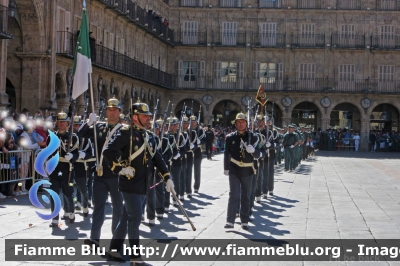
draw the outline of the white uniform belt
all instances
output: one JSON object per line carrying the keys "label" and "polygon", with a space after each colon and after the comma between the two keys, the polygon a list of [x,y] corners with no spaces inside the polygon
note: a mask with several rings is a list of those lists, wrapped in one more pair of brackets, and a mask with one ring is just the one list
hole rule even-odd
{"label": "white uniform belt", "polygon": [[253,162],[249,163],[245,163],[234,159],[232,158],[231,157],[231,162],[232,162],[238,166],[241,167],[252,167],[254,174],[258,173],[257,172],[257,171],[254,166],[254,163]]}
{"label": "white uniform belt", "polygon": [[232,162],[240,167],[251,167],[255,166],[253,164],[253,162],[249,163],[245,163],[234,159],[232,158],[231,157],[231,162]]}
{"label": "white uniform belt", "polygon": [[96,161],[96,158],[91,158],[86,160],[80,159],[76,160],[76,162],[83,163],[86,171],[88,168],[87,162],[88,164],[88,162],[92,162]]}

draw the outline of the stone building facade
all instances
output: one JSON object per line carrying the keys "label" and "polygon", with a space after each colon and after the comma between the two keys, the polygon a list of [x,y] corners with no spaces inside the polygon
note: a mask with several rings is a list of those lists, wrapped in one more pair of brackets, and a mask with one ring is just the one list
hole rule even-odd
{"label": "stone building facade", "polygon": [[[399,24],[400,2],[388,0],[158,0],[86,0],[92,38],[92,51],[93,71],[92,78],[96,112],[106,100],[114,95],[123,103],[124,113],[128,112],[130,99],[139,99],[154,107],[157,99],[161,99],[158,114],[163,112],[169,100],[174,104],[174,113],[179,113],[184,103],[198,112],[201,104],[201,121],[206,124],[228,124],[238,111],[246,111],[249,97],[255,98],[258,87],[263,84],[268,100],[268,113],[272,112],[273,102],[275,122],[279,126],[291,123],[311,125],[315,128],[347,127],[361,133],[362,146],[366,147],[368,131],[372,129],[399,130],[400,54],[400,29]],[[77,35],[80,26],[82,11],[82,0],[0,0],[7,13],[3,12],[2,21],[9,22],[6,29],[1,25],[0,105],[18,109],[27,108],[32,112],[39,108],[57,111],[69,108],[72,83],[72,67]],[[77,99],[77,113],[84,110],[86,93]]]}

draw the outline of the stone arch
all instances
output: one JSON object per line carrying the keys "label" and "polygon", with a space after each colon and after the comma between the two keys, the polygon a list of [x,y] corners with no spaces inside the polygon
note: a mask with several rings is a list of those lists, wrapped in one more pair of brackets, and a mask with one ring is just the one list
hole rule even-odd
{"label": "stone arch", "polygon": [[28,52],[27,48],[33,49],[34,48],[41,52],[46,46],[45,40],[44,9],[50,9],[51,1],[35,0],[16,0],[17,7],[20,15],[21,20],[21,24],[23,35],[23,41],[24,45],[23,48],[24,52]]}
{"label": "stone arch", "polygon": [[288,114],[292,114],[295,107],[299,104],[303,102],[306,102],[314,104],[317,107],[321,114],[322,115],[325,113],[323,108],[319,103],[320,98],[311,98],[307,96],[303,96],[305,97],[296,97],[292,98],[292,103],[290,107],[288,109]]}
{"label": "stone arch", "polygon": [[246,108],[241,102],[241,99],[246,96],[244,95],[240,96],[237,96],[241,98],[237,98],[233,97],[230,99],[224,99],[224,98],[217,101],[214,100],[208,107],[211,113],[215,109],[216,105],[222,101],[228,100],[233,102],[238,105],[239,108],[240,106],[240,111],[238,112],[245,112]]}
{"label": "stone arch", "polygon": [[389,100],[385,99],[383,99],[373,100],[371,98],[371,105],[368,109],[367,115],[370,116],[373,111],[378,105],[385,104],[389,104],[396,108],[398,113],[400,113],[400,105],[399,101],[395,98],[393,98]]}
{"label": "stone arch", "polygon": [[[69,97],[67,89],[67,83],[65,77],[65,76],[62,71],[56,73],[55,84],[56,100],[58,105],[59,104],[64,105],[68,103],[69,99]],[[52,101],[52,100],[53,99],[49,100]],[[49,103],[52,104],[52,103],[53,102]]]}
{"label": "stone arch", "polygon": [[361,121],[364,114],[363,113],[358,106],[354,104],[354,102],[344,100],[342,103],[336,104],[329,113],[330,117],[330,125],[334,127],[352,129],[356,132],[360,132],[362,126]]}
{"label": "stone arch", "polygon": [[399,111],[395,105],[388,103],[384,102],[375,106],[371,111],[371,115],[369,116],[370,120],[370,130],[381,130],[385,132],[398,131],[399,125],[400,115]]}
{"label": "stone arch", "polygon": [[322,118],[324,113],[321,110],[320,106],[311,101],[302,101],[293,106],[291,114],[292,120],[291,118],[291,123],[295,123],[298,127],[300,125],[302,126],[307,125],[305,126],[310,126],[315,129],[316,129],[321,126],[320,125],[321,118]]}
{"label": "stone arch", "polygon": [[[187,107],[186,115],[188,116],[193,114],[197,117],[199,113],[200,107],[202,104],[201,103],[199,100],[191,98],[185,98],[181,100],[175,105],[174,106],[173,114],[179,118],[180,113],[183,107],[184,102],[185,103]],[[202,106],[202,110],[200,118],[200,122],[205,121],[203,115],[204,114],[203,110],[203,106]],[[191,109],[192,103],[193,100],[193,112],[189,112],[188,110]]]}
{"label": "stone arch", "polygon": [[236,116],[237,113],[242,112],[243,105],[229,99],[224,99],[226,100],[221,100],[217,102],[212,110],[212,117],[211,117],[205,121],[209,120],[208,124],[212,124],[213,126],[217,124],[221,124],[220,125],[229,127],[231,124],[230,122],[234,120]]}
{"label": "stone arch", "polygon": [[352,104],[353,105],[357,108],[361,115],[362,116],[364,115],[364,111],[360,104],[361,98],[356,100],[348,98],[341,98],[333,102],[332,105],[328,108],[327,109],[327,116],[330,116],[333,109],[338,105],[344,103]]}

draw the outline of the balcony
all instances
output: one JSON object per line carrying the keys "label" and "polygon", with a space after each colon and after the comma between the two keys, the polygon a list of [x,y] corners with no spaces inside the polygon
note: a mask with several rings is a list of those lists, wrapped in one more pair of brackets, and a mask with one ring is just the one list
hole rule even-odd
{"label": "balcony", "polygon": [[[172,75],[138,61],[116,51],[97,44],[91,43],[91,50],[92,65],[104,69],[136,79],[140,80],[166,88],[172,88]],[[69,32],[57,32],[57,55],[65,56],[73,59],[75,53],[77,38],[77,36]]]}
{"label": "balcony", "polygon": [[400,94],[400,80],[361,79],[357,79],[347,80],[335,78],[315,78],[305,79],[286,77],[259,78],[230,76],[221,77],[209,76],[176,76],[172,79],[176,82],[173,87],[178,90],[208,90],[231,91],[257,91],[259,85],[263,85],[265,91],[274,92],[307,92],[358,93],[383,94]]}
{"label": "balcony", "polygon": [[122,16],[126,17],[132,22],[149,32],[155,35],[155,37],[171,45],[174,45],[174,32],[169,27],[164,25],[161,21],[152,15],[148,13],[131,0],[98,0],[106,4],[108,9],[113,9]]}
{"label": "balcony", "polygon": [[386,11],[384,10],[391,11],[396,11],[400,10],[400,0],[377,0],[377,4],[376,2],[377,8],[376,8],[377,10]]}
{"label": "balcony", "polygon": [[270,33],[266,32],[268,33],[252,33],[252,46],[255,47],[284,48],[286,47],[286,34],[282,33]]}
{"label": "balcony", "polygon": [[185,31],[181,32],[176,32],[174,40],[175,40],[175,45],[194,46],[206,46],[207,44],[207,32],[188,31]]}
{"label": "balcony", "polygon": [[374,35],[376,36],[371,36],[371,49],[380,50],[400,50],[400,36],[396,35]]}
{"label": "balcony", "polygon": [[13,37],[9,31],[8,32],[8,27],[9,11],[12,11],[8,8],[0,5],[0,39],[12,39]]}
{"label": "balcony", "polygon": [[241,0],[219,0],[219,7],[226,8],[240,8],[241,6]]}
{"label": "balcony", "polygon": [[203,5],[203,0],[180,0],[179,3],[180,7],[202,7]]}
{"label": "balcony", "polygon": [[364,49],[366,48],[365,39],[365,35],[344,34],[332,34],[331,39],[331,47],[334,48],[341,49],[339,48],[346,49]]}
{"label": "balcony", "polygon": [[219,31],[213,31],[212,34],[212,45],[215,46],[238,46],[245,47],[246,45],[246,33],[244,32],[239,32]]}
{"label": "balcony", "polygon": [[337,0],[336,7],[336,9],[343,10],[361,10],[361,0]]}
{"label": "balcony", "polygon": [[309,33],[311,34],[299,34],[291,35],[291,48],[325,48],[325,35],[323,34],[315,34]]}

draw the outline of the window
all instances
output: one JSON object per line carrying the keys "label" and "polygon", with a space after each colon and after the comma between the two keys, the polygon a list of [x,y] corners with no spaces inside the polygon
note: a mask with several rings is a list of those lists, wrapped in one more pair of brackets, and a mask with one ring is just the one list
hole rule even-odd
{"label": "window", "polygon": [[223,7],[241,7],[241,0],[220,0],[220,6]]}
{"label": "window", "polygon": [[277,24],[275,23],[262,23],[260,24],[261,44],[263,46],[276,46],[276,32]]}
{"label": "window", "polygon": [[259,0],[259,6],[262,7],[277,8],[281,7],[281,1],[283,0]]}
{"label": "window", "polygon": [[354,81],[355,71],[355,65],[339,65],[339,81]]}
{"label": "window", "polygon": [[198,42],[198,22],[196,21],[185,21],[184,23],[183,21],[182,36],[182,43],[185,44],[197,44]]}
{"label": "window", "polygon": [[302,24],[301,26],[300,43],[301,45],[314,46],[315,44],[315,24]]}
{"label": "window", "polygon": [[343,45],[351,45],[351,46],[355,45],[355,25],[351,25],[347,24],[345,25],[341,25],[340,35],[340,44]]}
{"label": "window", "polygon": [[235,62],[221,62],[221,73],[220,71],[221,82],[236,82],[237,70],[237,63]]}
{"label": "window", "polygon": [[392,82],[394,79],[394,71],[395,67],[392,65],[380,65],[379,68],[379,81],[382,82]]}
{"label": "window", "polygon": [[277,64],[275,63],[260,63],[260,83],[274,83],[276,82],[276,78]]}
{"label": "window", "polygon": [[300,68],[299,75],[300,80],[314,79],[315,77],[315,64],[300,64]]}
{"label": "window", "polygon": [[181,6],[193,6],[191,7],[199,6],[203,6],[203,0],[181,0]]}
{"label": "window", "polygon": [[394,27],[393,25],[383,25],[385,26],[381,26],[380,31],[380,45],[389,48],[394,48],[395,44]]}
{"label": "window", "polygon": [[222,25],[222,45],[236,45],[237,43],[237,23],[235,22],[223,22]]}

